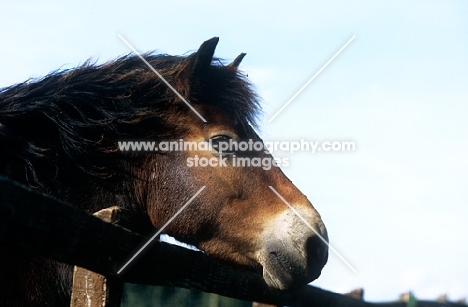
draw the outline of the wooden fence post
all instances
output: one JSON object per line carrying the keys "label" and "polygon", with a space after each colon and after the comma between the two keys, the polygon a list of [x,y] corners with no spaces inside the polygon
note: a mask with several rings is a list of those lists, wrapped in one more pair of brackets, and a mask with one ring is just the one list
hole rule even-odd
{"label": "wooden fence post", "polygon": [[[74,270],[72,291],[70,307],[120,307],[123,290],[123,282],[113,277],[107,277],[80,267],[76,266],[75,265]],[[104,221],[112,223],[117,223],[120,219],[120,209],[116,206],[104,209],[103,209],[93,214]]]}

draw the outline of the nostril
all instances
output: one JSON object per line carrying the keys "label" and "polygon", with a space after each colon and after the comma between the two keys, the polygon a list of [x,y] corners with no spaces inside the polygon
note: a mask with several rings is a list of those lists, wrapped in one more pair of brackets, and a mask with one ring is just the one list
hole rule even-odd
{"label": "nostril", "polygon": [[306,246],[307,260],[308,264],[312,267],[323,267],[327,261],[328,257],[328,247],[326,243],[322,239],[317,236],[313,236],[308,238],[306,242]]}
{"label": "nostril", "polygon": [[287,255],[282,255],[284,254],[279,251],[270,251],[268,255],[271,262],[272,263],[273,263],[278,267],[280,267],[290,273],[294,273],[295,269],[292,265]]}
{"label": "nostril", "polygon": [[270,261],[274,261],[277,262],[278,260],[278,256],[277,252],[273,251],[268,253],[268,258],[269,256]]}

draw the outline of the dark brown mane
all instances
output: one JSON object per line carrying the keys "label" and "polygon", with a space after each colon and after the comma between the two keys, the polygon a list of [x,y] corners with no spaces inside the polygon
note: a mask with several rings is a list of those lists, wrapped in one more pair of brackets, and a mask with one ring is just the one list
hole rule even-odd
{"label": "dark brown mane", "polygon": [[[49,166],[64,166],[62,162],[66,156],[70,161],[69,166],[76,171],[103,178],[112,177],[117,169],[111,160],[105,158],[108,154],[117,151],[117,141],[132,138],[146,139],[183,137],[185,128],[180,123],[181,116],[196,116],[180,100],[137,56],[128,55],[101,65],[86,63],[78,68],[52,73],[40,80],[32,80],[0,90],[0,160],[0,174],[16,174],[16,180],[30,184],[50,187],[54,177],[42,178],[37,169],[44,168],[44,161],[49,161]],[[241,123],[254,125],[259,109],[258,101],[245,77],[233,67],[222,65],[219,60],[214,59],[208,72],[192,80],[186,80],[185,72],[188,58],[183,57],[153,54],[145,54],[145,59],[192,104],[214,105],[225,111]],[[12,160],[16,161],[15,166],[10,165]]]}

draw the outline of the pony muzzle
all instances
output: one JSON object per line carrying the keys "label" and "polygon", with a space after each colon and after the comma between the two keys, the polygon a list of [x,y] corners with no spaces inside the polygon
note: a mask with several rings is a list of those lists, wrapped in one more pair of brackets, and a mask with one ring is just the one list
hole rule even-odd
{"label": "pony muzzle", "polygon": [[286,217],[281,218],[282,227],[277,228],[265,238],[262,250],[259,256],[259,261],[263,267],[263,277],[266,283],[270,286],[281,290],[285,290],[298,287],[306,284],[318,278],[328,258],[328,237],[325,227],[319,218],[311,226],[315,228],[312,230],[299,219],[292,216],[288,213]]}

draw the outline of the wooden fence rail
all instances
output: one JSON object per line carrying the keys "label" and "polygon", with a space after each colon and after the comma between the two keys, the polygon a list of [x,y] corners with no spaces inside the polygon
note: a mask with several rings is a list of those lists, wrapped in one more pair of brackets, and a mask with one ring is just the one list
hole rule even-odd
{"label": "wooden fence rail", "polygon": [[[267,286],[261,275],[219,260],[208,257],[204,253],[183,248],[155,240],[120,274],[116,273],[148,239],[119,225],[106,222],[97,217],[52,198],[0,177],[0,243],[4,244],[29,252],[42,255],[62,262],[79,266],[120,282],[180,287],[198,290],[249,301],[255,301],[277,305],[299,306],[348,307],[380,306],[397,307],[404,306],[400,304],[378,304],[366,302],[311,286],[306,286],[294,291],[278,291]],[[125,224],[127,211],[113,210],[116,215],[106,219],[115,222]],[[445,306],[464,306],[446,302]]]}

